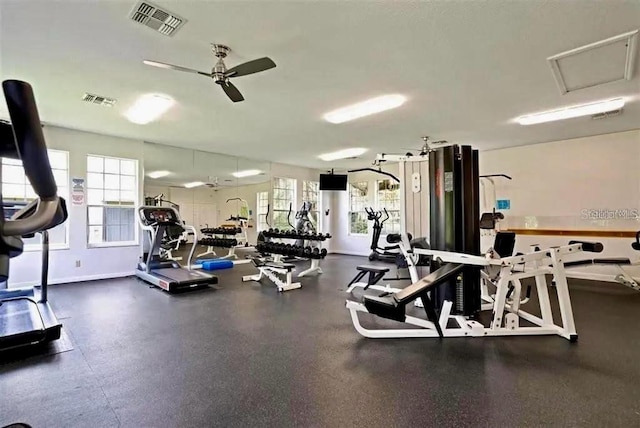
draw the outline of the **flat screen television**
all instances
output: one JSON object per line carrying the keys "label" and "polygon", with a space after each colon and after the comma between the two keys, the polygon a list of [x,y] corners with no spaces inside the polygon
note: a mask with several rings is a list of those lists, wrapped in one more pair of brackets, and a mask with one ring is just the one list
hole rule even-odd
{"label": "flat screen television", "polygon": [[319,190],[336,191],[347,191],[348,175],[344,174],[320,174],[319,185]]}

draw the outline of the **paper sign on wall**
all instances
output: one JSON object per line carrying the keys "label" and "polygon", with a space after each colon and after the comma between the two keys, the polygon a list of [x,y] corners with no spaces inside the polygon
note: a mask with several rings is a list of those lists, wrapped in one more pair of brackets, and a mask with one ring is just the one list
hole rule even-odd
{"label": "paper sign on wall", "polygon": [[74,177],[71,179],[72,183],[72,188],[71,199],[73,205],[83,205],[85,201],[85,179],[78,177]]}

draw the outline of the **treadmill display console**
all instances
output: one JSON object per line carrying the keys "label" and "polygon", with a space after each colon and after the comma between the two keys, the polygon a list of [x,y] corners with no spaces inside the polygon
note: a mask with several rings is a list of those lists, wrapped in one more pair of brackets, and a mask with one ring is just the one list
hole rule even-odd
{"label": "treadmill display console", "polygon": [[154,208],[151,208],[143,210],[144,219],[146,224],[152,224],[154,223],[167,225],[170,224],[179,224],[179,221],[176,216],[175,212],[171,209]]}

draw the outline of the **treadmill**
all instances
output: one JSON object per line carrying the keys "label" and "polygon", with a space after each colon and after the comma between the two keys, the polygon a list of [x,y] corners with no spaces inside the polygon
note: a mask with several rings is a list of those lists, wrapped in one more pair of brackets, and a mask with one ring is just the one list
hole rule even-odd
{"label": "treadmill", "polygon": [[[148,233],[147,239],[143,239],[143,256],[136,269],[136,275],[143,280],[170,293],[192,289],[201,288],[218,283],[218,277],[192,268],[191,262],[197,243],[195,227],[188,225],[183,225],[177,210],[172,207],[152,206],[140,206],[138,210],[138,220],[142,229]],[[180,266],[175,260],[162,260],[160,256],[160,249],[162,238],[169,227],[181,226],[193,232],[194,240],[189,255],[186,268]]]}
{"label": "treadmill", "polygon": [[[25,173],[39,198],[20,208],[13,207],[14,213],[9,220],[5,220],[5,205],[0,194],[0,351],[30,345],[41,344],[55,340],[60,337],[62,325],[56,317],[48,302],[47,287],[49,245],[47,230],[63,223],[68,218],[64,199],[58,197],[56,184],[50,166],[43,134],[31,86],[27,83],[15,80],[6,80],[2,85],[10,117],[12,123],[0,123],[0,157],[8,157],[22,160]],[[19,256],[23,249],[22,237],[32,237],[36,233],[42,233],[42,277],[40,286],[21,288],[11,288],[7,287],[10,259]]]}

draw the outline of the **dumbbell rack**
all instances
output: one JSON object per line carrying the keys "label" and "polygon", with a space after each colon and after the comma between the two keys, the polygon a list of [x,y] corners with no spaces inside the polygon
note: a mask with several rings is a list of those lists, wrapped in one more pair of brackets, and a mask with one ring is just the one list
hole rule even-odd
{"label": "dumbbell rack", "polygon": [[[321,242],[331,238],[331,234],[303,234],[292,231],[277,232],[273,231],[262,231],[266,243],[256,246],[259,252],[271,254],[274,262],[282,262],[285,257],[294,257],[301,260],[310,260],[311,264],[309,268],[300,272],[297,276],[302,277],[316,273],[321,275],[322,271],[320,265],[320,261],[325,257],[327,253],[326,249],[321,248]],[[290,244],[284,244],[282,240],[302,241],[302,246],[294,246]],[[311,242],[316,245],[305,245],[306,242]],[[310,252],[314,249],[318,249],[317,253]],[[281,242],[273,242],[272,239],[277,239]],[[307,253],[303,249],[308,249]]]}
{"label": "dumbbell rack", "polygon": [[214,247],[225,248],[229,248],[229,251],[227,255],[220,257],[220,259],[237,259],[237,255],[235,253],[235,249],[238,245],[238,241],[234,238],[237,234],[242,232],[239,228],[231,227],[221,227],[217,228],[201,228],[201,233],[206,236],[198,241],[198,242],[207,246],[207,250],[203,253],[197,255],[196,258],[200,258],[209,255],[217,256]]}

